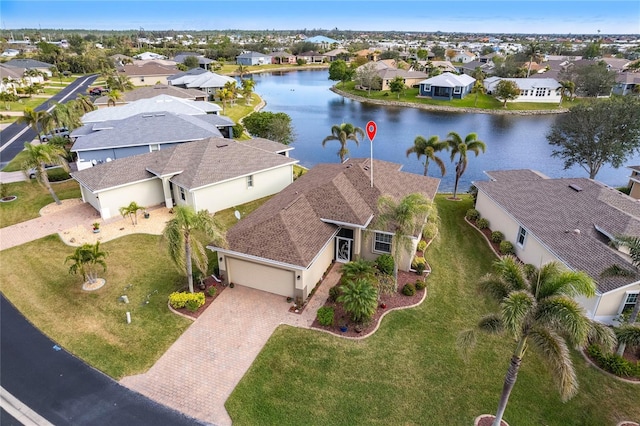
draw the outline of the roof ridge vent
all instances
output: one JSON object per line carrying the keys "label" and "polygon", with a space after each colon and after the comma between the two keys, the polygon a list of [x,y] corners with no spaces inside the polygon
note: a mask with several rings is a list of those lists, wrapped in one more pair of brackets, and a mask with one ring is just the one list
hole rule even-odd
{"label": "roof ridge vent", "polygon": [[580,185],[575,184],[571,183],[573,184],[569,184],[569,188],[573,189],[574,191],[579,192],[583,191],[582,187],[578,186]]}
{"label": "roof ridge vent", "polygon": [[219,143],[217,144],[216,145],[217,148],[227,147],[230,144],[226,143]]}

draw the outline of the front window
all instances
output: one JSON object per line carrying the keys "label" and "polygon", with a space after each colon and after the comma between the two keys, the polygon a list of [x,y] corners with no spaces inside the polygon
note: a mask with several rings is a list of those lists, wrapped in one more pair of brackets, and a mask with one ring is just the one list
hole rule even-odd
{"label": "front window", "polygon": [[391,253],[392,238],[393,236],[391,234],[375,233],[374,252]]}
{"label": "front window", "polygon": [[520,227],[518,232],[517,243],[520,247],[524,246],[524,244],[526,240],[527,233],[525,229],[522,227]]}
{"label": "front window", "polygon": [[426,84],[422,87],[424,87],[424,92],[430,92],[431,90],[431,86],[430,84]]}
{"label": "front window", "polygon": [[186,194],[184,188],[181,187],[179,188],[180,192],[180,196],[183,201],[186,201]]}
{"label": "front window", "polygon": [[634,292],[634,293],[629,292],[627,293],[626,293],[624,301],[620,310],[621,313],[628,313],[630,314],[638,301],[639,297],[639,293],[638,292]]}
{"label": "front window", "polygon": [[460,86],[456,86],[454,89],[454,94],[460,94],[461,92],[461,88]]}

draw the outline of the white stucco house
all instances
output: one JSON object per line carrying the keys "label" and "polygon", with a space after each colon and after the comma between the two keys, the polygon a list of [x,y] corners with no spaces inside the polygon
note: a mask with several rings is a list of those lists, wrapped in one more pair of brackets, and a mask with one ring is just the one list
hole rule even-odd
{"label": "white stucco house", "polygon": [[93,206],[105,220],[119,215],[119,209],[133,201],[148,207],[160,205],[190,205],[197,211],[205,209],[212,213],[277,193],[293,182],[293,167],[298,161],[285,155],[291,148],[276,142],[261,139],[242,142],[221,138],[211,138],[203,140],[185,143],[149,153],[127,157],[103,163],[71,174],[80,185],[83,201]]}
{"label": "white stucco house", "polygon": [[[590,298],[581,297],[576,300],[583,306],[589,318],[611,325],[622,311],[630,309],[637,303],[640,291],[640,275],[623,249],[618,250],[610,244],[620,235],[640,237],[640,204],[632,198],[599,182],[585,178],[551,179],[533,170],[486,171],[491,180],[473,182],[478,189],[476,207],[482,217],[488,219],[490,230],[503,232],[506,240],[512,242],[519,260],[537,267],[552,261],[558,261],[571,270],[585,271],[597,284],[597,296]],[[626,270],[627,274],[615,273]]]}
{"label": "white stucco house", "polygon": [[[333,261],[345,263],[358,258],[373,260],[382,254],[391,253],[394,235],[390,229],[377,229],[373,228],[378,211],[378,199],[383,194],[398,200],[411,193],[419,193],[430,199],[435,196],[440,180],[401,171],[401,165],[378,160],[371,163],[369,158],[348,160],[343,163],[317,165],[253,212],[242,219],[227,232],[228,249],[211,245],[207,247],[218,253],[220,271],[227,281],[284,296],[306,299]],[[399,269],[408,271],[422,230],[411,236],[414,250],[406,253],[398,262]],[[373,187],[370,181],[373,172]]]}
{"label": "white stucco house", "polygon": [[509,102],[528,102],[551,103],[560,103],[562,98],[561,87],[560,83],[556,80],[551,78],[503,78],[494,76],[484,80],[484,84],[487,94],[493,94],[498,84],[501,80],[509,80],[515,82],[520,90],[520,95],[515,99]]}

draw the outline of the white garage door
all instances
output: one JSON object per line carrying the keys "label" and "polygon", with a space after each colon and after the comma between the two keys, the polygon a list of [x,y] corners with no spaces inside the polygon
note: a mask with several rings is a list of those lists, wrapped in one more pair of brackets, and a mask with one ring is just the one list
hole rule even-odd
{"label": "white garage door", "polygon": [[294,272],[268,266],[257,264],[227,257],[231,281],[237,284],[280,295],[287,297],[294,297]]}

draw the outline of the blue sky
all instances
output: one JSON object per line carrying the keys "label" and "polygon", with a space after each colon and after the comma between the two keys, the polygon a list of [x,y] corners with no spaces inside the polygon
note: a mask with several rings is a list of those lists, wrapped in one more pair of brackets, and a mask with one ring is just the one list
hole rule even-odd
{"label": "blue sky", "polygon": [[597,34],[599,29],[602,34],[640,34],[640,0],[607,1],[551,1],[545,0],[523,1],[417,1],[356,0],[352,1],[326,0],[321,2],[301,0],[222,1],[218,0],[182,1],[156,0],[134,1],[114,0],[102,1],[92,0],[70,1],[0,0],[0,16],[2,29],[32,28],[122,30],[143,28],[147,30],[214,30],[237,29],[249,30],[288,29],[328,29],[373,30],[518,33]]}

